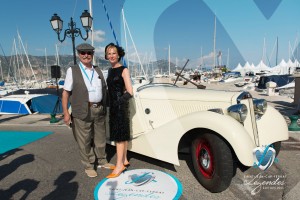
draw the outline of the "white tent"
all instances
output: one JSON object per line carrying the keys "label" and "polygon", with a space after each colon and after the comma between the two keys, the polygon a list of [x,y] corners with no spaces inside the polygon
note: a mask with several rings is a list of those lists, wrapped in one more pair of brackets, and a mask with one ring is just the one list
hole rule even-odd
{"label": "white tent", "polygon": [[239,63],[237,67],[231,71],[240,72],[243,77],[247,71],[247,69],[246,69]]}
{"label": "white tent", "polygon": [[283,58],[279,64],[279,66],[283,67],[287,67],[287,64]]}
{"label": "white tent", "polygon": [[252,69],[251,66],[248,61],[247,61],[244,66],[243,69],[249,70],[247,69],[251,70]]}
{"label": "white tent", "polygon": [[240,63],[238,63],[237,67],[231,71],[239,71],[243,70],[243,68]]}
{"label": "white tent", "polygon": [[300,64],[297,59],[296,61],[295,59],[294,63],[295,67],[299,67],[300,65]]}
{"label": "white tent", "polygon": [[284,59],[283,58],[279,64],[280,68],[279,67],[280,71],[280,74],[288,74],[288,70],[289,66],[288,67],[287,61],[286,63]]}
{"label": "white tent", "polygon": [[286,62],[287,66],[291,67],[295,67],[295,65],[293,61],[292,62],[290,58],[287,63]]}
{"label": "white tent", "polygon": [[243,67],[239,62],[238,66],[232,71],[238,71],[240,72],[242,76],[244,76],[246,72],[252,71],[256,73],[263,71],[268,71],[272,73],[273,74],[283,75],[286,74],[291,74],[295,71],[296,67],[300,67],[300,64],[298,60],[292,61],[290,58],[287,63],[283,58],[280,63],[276,66],[272,67],[269,67],[261,60],[258,65],[255,66],[253,63],[251,64],[247,61]]}
{"label": "white tent", "polygon": [[255,72],[266,71],[271,71],[271,68],[269,67],[261,60],[257,66],[255,66]]}

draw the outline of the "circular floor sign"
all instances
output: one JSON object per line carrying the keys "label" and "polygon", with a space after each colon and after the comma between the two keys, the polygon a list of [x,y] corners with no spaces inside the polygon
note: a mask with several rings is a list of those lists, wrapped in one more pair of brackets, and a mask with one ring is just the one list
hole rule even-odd
{"label": "circular floor sign", "polygon": [[114,199],[127,200],[142,200],[146,199],[157,200],[178,200],[182,194],[182,186],[179,180],[174,176],[161,171],[149,169],[136,169],[134,170],[128,170],[123,173],[117,178],[108,179],[106,178],[99,182],[94,191],[94,198],[97,200],[110,200]]}

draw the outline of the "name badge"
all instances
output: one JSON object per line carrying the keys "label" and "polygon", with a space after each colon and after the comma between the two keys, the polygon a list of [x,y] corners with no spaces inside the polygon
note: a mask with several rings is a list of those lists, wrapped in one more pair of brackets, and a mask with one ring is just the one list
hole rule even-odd
{"label": "name badge", "polygon": [[96,88],[94,87],[90,87],[88,91],[89,92],[96,92]]}

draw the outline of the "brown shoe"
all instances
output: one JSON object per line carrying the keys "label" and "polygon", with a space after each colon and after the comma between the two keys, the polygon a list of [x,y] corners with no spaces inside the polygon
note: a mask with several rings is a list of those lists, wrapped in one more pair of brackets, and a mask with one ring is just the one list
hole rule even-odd
{"label": "brown shoe", "polygon": [[87,176],[92,178],[93,177],[97,177],[97,172],[93,169],[85,169],[85,174],[86,172]]}
{"label": "brown shoe", "polygon": [[116,166],[110,163],[106,163],[104,164],[100,164],[96,167],[99,168],[101,168],[112,169]]}

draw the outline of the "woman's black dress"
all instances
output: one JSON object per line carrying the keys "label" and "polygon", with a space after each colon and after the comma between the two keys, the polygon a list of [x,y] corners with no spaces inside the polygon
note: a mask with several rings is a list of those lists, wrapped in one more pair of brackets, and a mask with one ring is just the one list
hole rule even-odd
{"label": "woman's black dress", "polygon": [[127,100],[126,102],[120,101],[120,97],[124,94],[125,88],[125,84],[122,75],[122,73],[125,67],[121,66],[122,67],[115,68],[111,68],[108,70],[107,83],[109,95],[109,107],[110,105],[109,112],[109,117],[110,137],[110,141],[118,141],[116,142],[125,141],[129,141],[130,139],[130,134],[129,111],[129,103]]}

